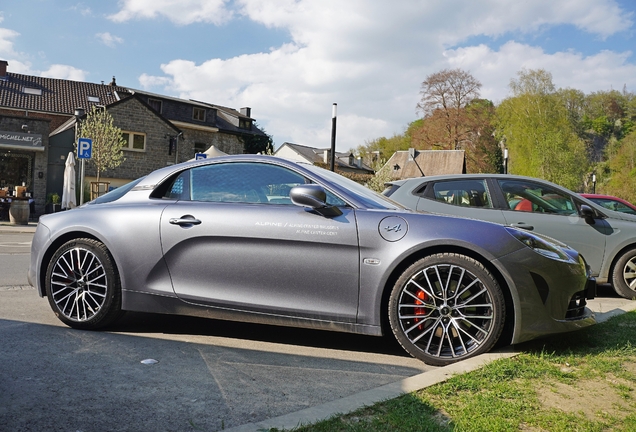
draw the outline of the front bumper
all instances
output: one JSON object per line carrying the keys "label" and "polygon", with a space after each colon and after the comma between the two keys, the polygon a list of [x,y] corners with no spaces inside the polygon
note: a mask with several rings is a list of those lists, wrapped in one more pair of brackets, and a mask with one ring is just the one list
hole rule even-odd
{"label": "front bumper", "polygon": [[562,333],[580,329],[596,323],[593,313],[587,306],[586,300],[594,298],[596,291],[595,279],[591,278],[583,260],[567,262],[546,258],[528,248],[520,250],[499,259],[500,263],[510,271],[512,296],[514,304],[515,324],[511,343],[515,344],[551,334]]}

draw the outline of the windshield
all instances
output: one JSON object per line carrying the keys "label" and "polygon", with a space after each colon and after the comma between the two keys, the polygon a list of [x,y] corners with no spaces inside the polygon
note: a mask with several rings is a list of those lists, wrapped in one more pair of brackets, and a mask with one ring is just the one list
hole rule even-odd
{"label": "windshield", "polygon": [[404,207],[390,200],[386,197],[360,184],[341,175],[319,167],[311,165],[303,165],[304,167],[322,177],[336,184],[346,190],[350,191],[356,195],[358,199],[364,203],[366,207],[378,209],[403,209]]}
{"label": "windshield", "polygon": [[135,180],[120,187],[116,188],[105,194],[89,202],[88,204],[96,204],[112,202],[117,200],[123,196],[141,181],[144,177]]}

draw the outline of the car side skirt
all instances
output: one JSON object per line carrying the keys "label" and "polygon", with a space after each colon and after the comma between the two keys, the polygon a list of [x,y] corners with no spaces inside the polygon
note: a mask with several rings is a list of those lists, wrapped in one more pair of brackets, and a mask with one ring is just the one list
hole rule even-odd
{"label": "car side skirt", "polygon": [[122,309],[128,311],[190,316],[213,319],[271,325],[324,330],[375,336],[382,336],[381,326],[365,325],[360,324],[294,317],[256,312],[248,312],[226,308],[203,306],[187,303],[176,297],[164,296],[129,290],[122,290]]}

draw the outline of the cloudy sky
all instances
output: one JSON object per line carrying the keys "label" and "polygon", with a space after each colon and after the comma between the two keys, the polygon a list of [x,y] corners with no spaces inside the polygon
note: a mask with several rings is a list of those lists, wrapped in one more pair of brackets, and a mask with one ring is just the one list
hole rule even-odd
{"label": "cloudy sky", "polygon": [[1,0],[0,5],[0,59],[8,60],[10,72],[108,84],[115,75],[117,84],[182,98],[200,100],[236,108],[251,106],[254,119],[273,137],[276,147],[287,141],[317,147],[330,146],[332,103],[338,103],[337,149],[344,151],[379,137],[400,133],[418,116],[416,109],[421,83],[428,75],[450,67],[468,71],[482,83],[482,96],[497,103],[509,95],[508,83],[521,69],[545,69],[551,73],[556,87],[575,88],[587,93],[615,89],[636,92],[636,0],[183,0],[108,0],[79,2],[70,0]]}

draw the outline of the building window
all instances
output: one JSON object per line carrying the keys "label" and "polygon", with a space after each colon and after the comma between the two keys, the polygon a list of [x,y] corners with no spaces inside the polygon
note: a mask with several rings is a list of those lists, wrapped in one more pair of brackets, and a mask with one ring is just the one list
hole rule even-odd
{"label": "building window", "polygon": [[239,121],[239,128],[244,129],[250,130],[251,128],[251,120],[247,119],[244,119],[240,118]]}
{"label": "building window", "polygon": [[194,148],[195,153],[203,153],[207,149],[207,145],[206,143],[196,142],[195,141]]}
{"label": "building window", "polygon": [[123,132],[122,136],[125,142],[122,148],[126,150],[139,151],[145,151],[146,135],[141,133],[131,132]]}
{"label": "building window", "polygon": [[196,107],[193,107],[193,120],[201,121],[204,122],[206,117],[206,113],[205,109]]}
{"label": "building window", "polygon": [[99,97],[95,96],[87,96],[87,100],[90,102],[97,103],[101,102],[100,101]]}
{"label": "building window", "polygon": [[149,97],[148,102],[149,106],[159,113],[163,112],[162,111],[162,101],[155,99],[150,99]]}
{"label": "building window", "polygon": [[40,89],[25,87],[24,86],[23,91],[25,94],[38,95],[42,95],[42,90]]}

